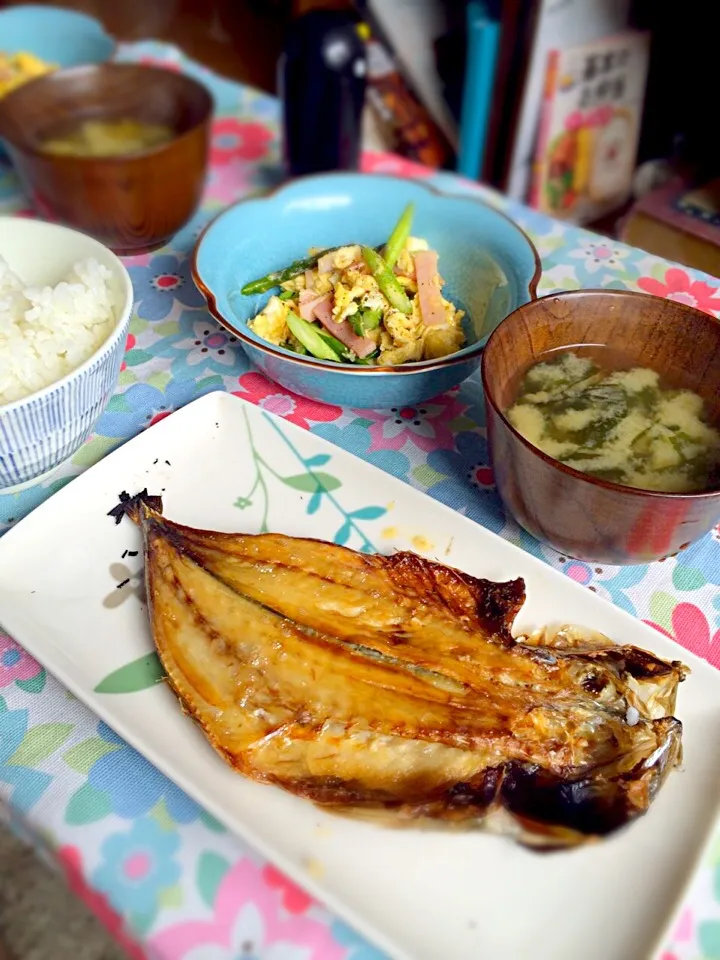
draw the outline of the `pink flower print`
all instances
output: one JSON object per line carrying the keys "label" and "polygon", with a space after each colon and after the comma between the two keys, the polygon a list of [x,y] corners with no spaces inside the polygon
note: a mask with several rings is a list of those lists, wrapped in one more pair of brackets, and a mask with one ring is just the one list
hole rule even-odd
{"label": "pink flower print", "polygon": [[650,621],[645,621],[667,636],[675,640],[689,651],[706,660],[714,666],[720,668],[720,629],[711,636],[710,627],[706,617],[698,607],[689,603],[679,603],[673,610],[671,619],[672,634],[657,624]]}
{"label": "pink flower print", "polygon": [[256,958],[261,957],[265,960],[308,960],[313,957],[329,960],[343,960],[345,949],[334,941],[328,925],[311,917],[295,915],[283,918],[280,908],[282,894],[265,883],[261,869],[248,859],[243,859],[231,868],[221,882],[216,895],[213,916],[210,920],[181,922],[166,929],[152,938],[151,945],[156,955],[177,960],[237,960],[242,957]]}
{"label": "pink flower print", "polygon": [[269,128],[255,121],[243,121],[234,117],[225,117],[215,122],[212,129],[211,152],[211,165],[228,164],[237,159],[245,161],[258,161],[268,154],[273,135]]}
{"label": "pink flower print", "polygon": [[145,267],[150,265],[153,254],[151,251],[150,253],[138,254],[124,257],[123,261],[126,265],[142,267]]}
{"label": "pink flower print", "polygon": [[243,375],[238,379],[242,390],[232,391],[234,395],[256,404],[269,412],[280,416],[305,429],[309,429],[310,425],[308,421],[329,422],[336,420],[342,415],[342,409],[336,406],[324,404],[304,398],[285,390],[260,373],[252,372]]}
{"label": "pink flower print", "polygon": [[408,441],[425,452],[441,449],[452,449],[454,445],[453,433],[450,426],[452,421],[463,413],[466,408],[459,402],[454,394],[447,394],[430,402],[421,404],[416,407],[396,407],[383,411],[366,410],[354,411],[361,416],[372,421],[369,431],[371,437],[370,452],[383,449],[401,450]]}
{"label": "pink flower print", "polygon": [[268,863],[263,869],[263,877],[266,883],[272,888],[277,889],[281,892],[283,905],[290,914],[303,914],[313,903],[313,899],[280,871]]}
{"label": "pink flower print", "polygon": [[645,292],[695,307],[709,314],[717,314],[720,310],[720,289],[712,286],[701,280],[693,280],[687,272],[679,268],[674,267],[667,270],[664,283],[652,277],[641,277],[638,281],[638,286]]}
{"label": "pink flower print", "polygon": [[213,202],[223,205],[233,202],[250,192],[251,186],[251,181],[247,165],[238,159],[216,166],[210,169],[206,183],[205,203]]}
{"label": "pink flower print", "polygon": [[587,585],[592,579],[593,574],[591,568],[585,563],[578,561],[572,561],[569,565],[565,567],[563,571],[569,578],[582,585]]}
{"label": "pink flower print", "polygon": [[38,675],[42,668],[33,658],[10,637],[6,634],[0,632],[0,689],[8,686],[15,681],[23,681],[31,679]]}
{"label": "pink flower print", "polygon": [[[132,333],[128,333],[125,348],[125,353],[127,353],[135,347],[136,343],[136,337]],[[127,363],[123,360],[121,364],[121,371],[124,371],[127,367]]]}
{"label": "pink flower print", "polygon": [[693,914],[689,908],[685,908],[678,919],[672,935],[672,939],[674,943],[690,942],[693,936],[695,924]]}
{"label": "pink flower print", "polygon": [[568,256],[574,259],[583,260],[585,269],[590,273],[594,273],[601,269],[620,269],[622,265],[621,260],[628,256],[628,250],[614,244],[609,240],[607,241],[588,241],[580,249],[572,251]]}
{"label": "pink flower print", "polygon": [[361,171],[365,173],[379,173],[408,178],[421,178],[430,176],[435,172],[430,168],[395,154],[369,151],[365,151],[362,155],[360,165]]}

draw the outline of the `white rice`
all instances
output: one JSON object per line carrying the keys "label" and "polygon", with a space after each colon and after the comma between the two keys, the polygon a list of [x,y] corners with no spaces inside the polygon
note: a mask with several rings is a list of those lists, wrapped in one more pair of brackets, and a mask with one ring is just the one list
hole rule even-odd
{"label": "white rice", "polygon": [[0,406],[33,393],[57,381],[89,359],[111,333],[115,324],[116,314],[109,282],[112,276],[109,269],[92,258],[77,262],[65,278],[54,286],[26,287],[0,255]]}

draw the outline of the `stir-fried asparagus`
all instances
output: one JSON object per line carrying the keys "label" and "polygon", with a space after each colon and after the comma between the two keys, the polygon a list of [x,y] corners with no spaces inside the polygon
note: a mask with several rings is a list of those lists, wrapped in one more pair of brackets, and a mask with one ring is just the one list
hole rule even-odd
{"label": "stir-fried asparagus", "polygon": [[412,305],[406,293],[391,270],[380,255],[369,247],[362,247],[362,255],[380,290],[394,308],[405,314],[411,313]]}
{"label": "stir-fried asparagus", "polygon": [[312,356],[318,359],[333,361],[340,361],[342,357],[326,340],[320,333],[317,327],[289,311],[287,319],[287,325],[293,335],[305,348]]}
{"label": "stir-fried asparagus", "polygon": [[386,244],[384,257],[386,265],[389,269],[393,268],[403,248],[409,237],[414,213],[414,204],[410,203],[406,207],[391,234]]}
{"label": "stir-fried asparagus", "polygon": [[296,260],[286,267],[280,270],[271,272],[260,278],[249,282],[241,288],[241,295],[261,294],[301,274],[306,270],[315,268],[320,258],[326,254],[340,248],[335,247],[326,249],[307,257]]}
{"label": "stir-fried asparagus", "polygon": [[[319,359],[392,365],[448,355],[464,343],[460,322],[463,314],[441,296],[442,281],[437,271],[437,253],[426,249],[428,243],[410,238],[415,204],[409,203],[404,209],[384,244],[372,247],[350,242],[340,247],[324,248],[244,285],[241,289],[243,295],[261,294],[276,288],[266,305],[248,324],[253,331],[269,342],[302,354],[308,353]],[[439,325],[444,328],[441,337],[428,338],[429,348],[425,348],[426,328]],[[427,287],[432,289],[435,300],[428,302]],[[286,324],[288,308],[293,316]]]}

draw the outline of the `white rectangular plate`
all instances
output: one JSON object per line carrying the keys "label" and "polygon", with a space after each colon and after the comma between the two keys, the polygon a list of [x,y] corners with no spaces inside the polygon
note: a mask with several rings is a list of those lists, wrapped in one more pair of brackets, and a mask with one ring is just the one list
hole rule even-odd
{"label": "white rectangular plate", "polygon": [[[639,960],[651,951],[713,825],[720,781],[720,674],[650,628],[481,527],[341,449],[233,397],[216,393],[201,398],[126,444],[48,500],[0,540],[0,618],[5,628],[94,711],[205,807],[396,958],[460,960]],[[621,643],[634,643],[667,658],[682,658],[693,670],[680,692],[678,714],[684,725],[685,760],[681,771],[673,773],[647,816],[609,840],[575,852],[535,855],[504,839],[477,832],[453,834],[415,830],[397,831],[337,818],[277,789],[245,780],[222,762],[162,683],[135,693],[101,693],[95,688],[110,673],[154,650],[138,587],[143,555],[122,559],[124,550],[140,550],[140,535],[127,519],[117,526],[106,515],[124,489],[133,494],[145,487],[162,495],[168,518],[204,528],[257,532],[263,527],[291,535],[319,537],[370,550],[415,549],[477,576],[500,580],[523,576],[529,597],[515,627],[519,632],[548,623],[574,622],[599,630]]]}

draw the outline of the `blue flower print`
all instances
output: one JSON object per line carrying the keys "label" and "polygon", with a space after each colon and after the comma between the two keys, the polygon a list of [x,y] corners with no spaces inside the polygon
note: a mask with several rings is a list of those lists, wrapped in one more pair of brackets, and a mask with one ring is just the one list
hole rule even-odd
{"label": "blue flower print", "polygon": [[358,456],[388,473],[403,480],[407,480],[410,461],[406,455],[397,451],[384,449],[368,452],[371,442],[371,436],[367,428],[354,422],[343,427],[333,424],[321,424],[312,427],[312,432]]}
{"label": "blue flower print", "polygon": [[12,763],[11,759],[22,743],[28,730],[28,713],[26,709],[8,711],[5,706],[5,701],[0,697],[0,783],[10,786],[10,798],[14,808],[25,813],[36,803],[52,780],[51,776],[43,772]]}
{"label": "blue flower print", "polygon": [[128,438],[134,436],[140,431],[166,414],[180,408],[189,402],[205,394],[222,388],[223,384],[219,377],[212,377],[200,384],[193,380],[170,380],[163,391],[146,383],[134,384],[122,393],[113,397],[97,423],[95,430],[99,436]]}
{"label": "blue flower print", "polygon": [[641,582],[647,574],[647,566],[639,565],[620,567],[609,566],[607,569],[601,566],[594,566],[583,561],[554,554],[559,563],[559,568],[564,575],[581,585],[588,587],[635,617],[637,612],[634,604],[625,591]]}
{"label": "blue flower print", "polygon": [[389,960],[386,955],[363,939],[350,927],[338,920],[334,920],[331,925],[331,933],[334,939],[344,947],[350,948],[345,960]]}
{"label": "blue flower print", "polygon": [[480,427],[484,427],[486,423],[486,415],[484,393],[481,385],[479,373],[475,373],[472,377],[465,381],[460,387],[458,395],[460,402],[466,407],[464,416],[472,420],[475,425]]}
{"label": "blue flower print", "polygon": [[206,313],[198,311],[184,311],[179,318],[178,331],[154,343],[152,350],[154,357],[171,358],[171,373],[175,379],[194,379],[208,371],[226,377],[236,378],[249,369],[249,363],[236,338],[227,332]]}
{"label": "blue flower print", "polygon": [[486,439],[477,431],[467,431],[456,435],[456,450],[435,450],[428,455],[428,466],[446,477],[429,488],[427,492],[433,497],[497,533],[501,531],[505,523],[505,514],[493,483]]}
{"label": "blue flower print", "polygon": [[188,307],[201,307],[205,301],[192,280],[188,258],[162,254],[154,257],[148,266],[129,266],[128,270],[131,276],[136,296],[138,317],[152,321],[161,320],[168,316],[175,300]]}
{"label": "blue flower print", "polygon": [[[707,583],[720,587],[720,527],[716,527],[711,533],[678,554],[676,558],[676,566],[673,579],[677,589],[689,589],[692,582],[694,589]],[[694,578],[690,576],[691,572],[695,574]]]}
{"label": "blue flower print", "polygon": [[162,798],[169,815],[175,822],[185,824],[198,819],[202,809],[173,783],[119,737],[101,721],[98,728],[99,737],[104,740],[119,747],[96,760],[88,773],[88,783],[98,790],[103,791],[109,796],[112,812],[125,819],[140,817],[150,812]]}
{"label": "blue flower print", "polygon": [[174,885],[180,877],[181,869],[174,856],[179,846],[178,832],[165,830],[155,821],[149,818],[143,818],[133,823],[129,830],[113,834],[105,839],[101,848],[102,861],[92,876],[93,885],[107,895],[114,908],[122,914],[139,916],[146,915],[155,910],[160,892]]}
{"label": "blue flower print", "polygon": [[[173,238],[171,242],[173,248],[184,257],[189,256],[200,234],[209,221],[213,218],[213,212],[206,209],[200,209]],[[150,266],[154,266],[154,260]]]}
{"label": "blue flower print", "polygon": [[630,588],[636,586],[647,576],[648,570],[647,565],[630,565],[617,568],[610,567],[611,575],[609,579],[603,579],[605,571],[600,568],[596,568],[595,572],[600,571],[600,576],[594,580],[597,591],[601,596],[604,592],[614,604],[632,615],[637,617],[637,611],[635,605],[626,592]]}

